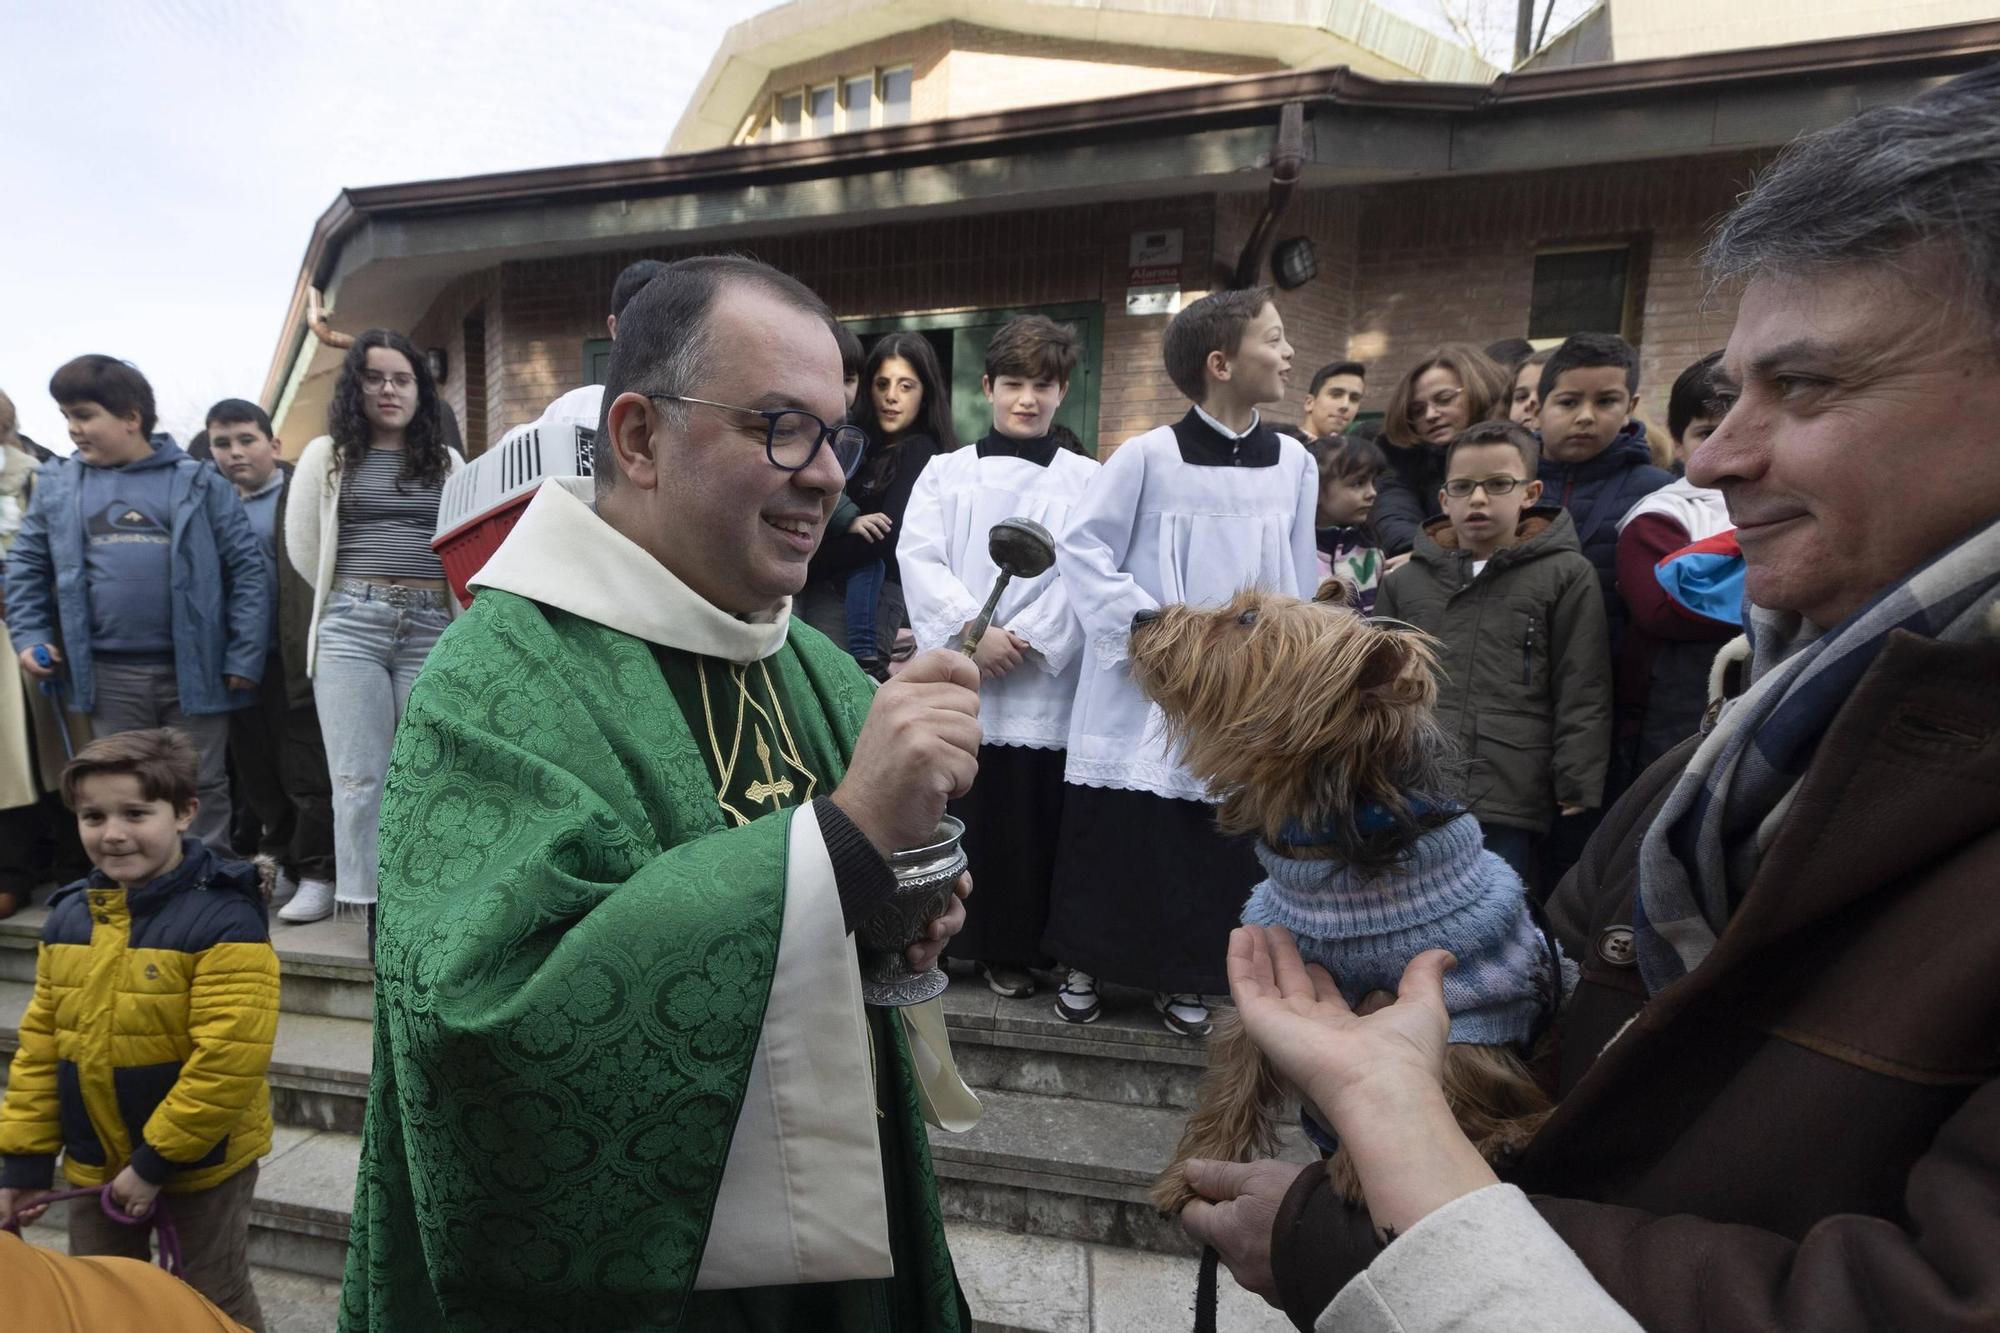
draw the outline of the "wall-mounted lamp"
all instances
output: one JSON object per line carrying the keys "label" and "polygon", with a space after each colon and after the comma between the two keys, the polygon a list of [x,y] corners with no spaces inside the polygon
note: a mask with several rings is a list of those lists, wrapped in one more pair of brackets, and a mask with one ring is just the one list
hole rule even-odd
{"label": "wall-mounted lamp", "polygon": [[1301,236],[1280,242],[1273,250],[1271,261],[1273,278],[1280,289],[1289,291],[1302,286],[1316,276],[1318,270],[1315,250],[1310,240]]}

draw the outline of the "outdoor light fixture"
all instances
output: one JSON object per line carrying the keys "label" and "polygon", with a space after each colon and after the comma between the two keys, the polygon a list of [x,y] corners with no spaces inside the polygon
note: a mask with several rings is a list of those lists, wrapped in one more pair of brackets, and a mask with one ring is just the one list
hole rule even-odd
{"label": "outdoor light fixture", "polygon": [[446,349],[439,347],[432,347],[425,350],[425,359],[433,381],[442,384],[447,378],[448,360]]}
{"label": "outdoor light fixture", "polygon": [[1317,275],[1317,261],[1314,247],[1308,238],[1301,236],[1280,242],[1273,251],[1271,261],[1273,278],[1280,289],[1292,290],[1302,286]]}

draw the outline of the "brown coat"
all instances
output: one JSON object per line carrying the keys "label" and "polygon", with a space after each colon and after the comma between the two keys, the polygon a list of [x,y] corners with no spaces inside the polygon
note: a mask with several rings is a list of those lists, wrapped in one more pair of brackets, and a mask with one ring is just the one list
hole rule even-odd
{"label": "brown coat", "polygon": [[[1851,695],[1816,752],[1785,824],[1708,960],[1648,1004],[1630,953],[1629,929],[1640,839],[1692,751],[1692,741],[1664,757],[1615,807],[1549,908],[1558,934],[1584,971],[1560,1025],[1558,1110],[1511,1175],[1608,1290],[1650,1330],[1947,1330],[2000,1328],[2000,689],[2000,644],[1940,644],[1898,632]],[[1273,1263],[1295,1321],[1372,1257],[1363,1231],[1328,1203],[1308,1172],[1280,1214]]]}

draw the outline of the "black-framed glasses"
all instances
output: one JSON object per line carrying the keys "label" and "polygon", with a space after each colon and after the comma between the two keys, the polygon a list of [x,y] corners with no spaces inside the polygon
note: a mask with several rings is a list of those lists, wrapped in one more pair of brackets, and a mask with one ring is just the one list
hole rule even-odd
{"label": "black-framed glasses", "polygon": [[766,451],[768,460],[779,469],[796,472],[810,465],[822,444],[828,444],[845,477],[851,477],[866,451],[868,437],[860,427],[849,424],[830,427],[814,414],[800,409],[759,409],[721,403],[685,395],[647,394],[650,399],[701,405],[762,418],[766,421]]}
{"label": "black-framed glasses", "polygon": [[1503,475],[1480,479],[1456,478],[1446,481],[1443,488],[1447,495],[1454,498],[1468,498],[1477,489],[1483,488],[1489,496],[1502,496],[1508,494],[1518,486],[1528,484],[1524,479]]}

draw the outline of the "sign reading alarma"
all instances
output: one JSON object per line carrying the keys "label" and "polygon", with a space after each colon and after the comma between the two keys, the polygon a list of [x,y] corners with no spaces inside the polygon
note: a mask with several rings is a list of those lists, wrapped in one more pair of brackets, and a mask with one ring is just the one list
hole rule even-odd
{"label": "sign reading alarma", "polygon": [[1178,228],[1133,231],[1130,238],[1125,309],[1127,315],[1152,315],[1173,314],[1180,309],[1183,250],[1183,230]]}

